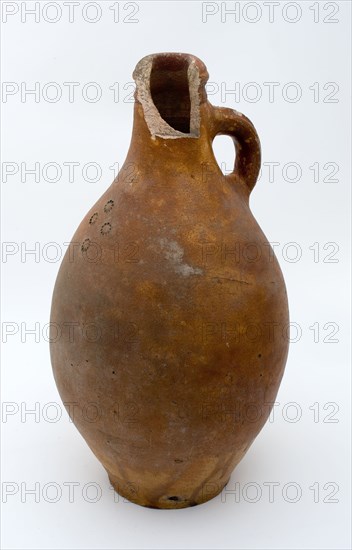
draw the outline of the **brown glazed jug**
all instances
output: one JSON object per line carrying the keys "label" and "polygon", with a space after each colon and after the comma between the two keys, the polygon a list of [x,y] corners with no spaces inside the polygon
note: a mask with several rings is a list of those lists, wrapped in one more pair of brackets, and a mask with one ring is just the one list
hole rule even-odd
{"label": "brown glazed jug", "polygon": [[[215,107],[208,102],[205,87],[208,77],[205,65],[193,55],[178,53],[160,53],[147,56],[138,63],[133,74],[136,84],[132,139],[126,160],[115,180],[83,219],[62,262],[54,290],[51,315],[51,357],[56,384],[66,407],[76,426],[106,470],[112,485],[120,495],[143,506],[171,509],[188,507],[207,501],[221,492],[234,470],[267,420],[282,378],[288,350],[288,304],[284,280],[274,253],[249,208],[249,198],[260,169],[260,144],[255,128],[244,115],[231,109]],[[218,134],[230,135],[235,145],[236,157],[233,172],[223,176],[214,156],[212,142]]]}

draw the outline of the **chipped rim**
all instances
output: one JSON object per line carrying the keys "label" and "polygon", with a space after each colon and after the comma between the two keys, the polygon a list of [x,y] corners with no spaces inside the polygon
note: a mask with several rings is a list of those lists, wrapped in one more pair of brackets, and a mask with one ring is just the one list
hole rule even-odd
{"label": "chipped rim", "polygon": [[[143,109],[145,121],[153,138],[157,136],[165,139],[186,138],[198,138],[200,134],[200,104],[207,100],[205,85],[209,77],[207,70],[203,62],[193,54],[165,52],[148,55],[141,59],[137,64],[133,73],[133,77],[136,83],[135,101],[141,104]],[[189,86],[190,102],[191,106],[190,115],[190,133],[185,133],[175,129],[168,124],[161,116],[152,99],[150,88],[150,77],[153,64],[156,59],[168,59],[172,62],[178,63],[182,61],[188,63],[187,75]]]}

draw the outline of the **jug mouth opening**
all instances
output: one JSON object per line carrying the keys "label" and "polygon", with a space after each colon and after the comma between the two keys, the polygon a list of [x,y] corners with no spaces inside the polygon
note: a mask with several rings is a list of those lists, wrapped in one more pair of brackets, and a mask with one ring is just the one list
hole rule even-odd
{"label": "jug mouth opening", "polygon": [[133,74],[136,84],[135,98],[143,107],[144,117],[152,137],[158,136],[166,139],[185,138],[197,138],[200,134],[200,103],[206,99],[205,86],[208,76],[205,66],[198,58],[189,54],[173,53],[162,53],[147,56],[138,63]]}

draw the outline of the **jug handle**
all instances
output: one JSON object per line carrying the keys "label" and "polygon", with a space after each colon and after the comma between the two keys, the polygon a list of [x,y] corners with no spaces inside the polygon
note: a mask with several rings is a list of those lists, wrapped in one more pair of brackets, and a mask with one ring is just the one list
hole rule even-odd
{"label": "jug handle", "polygon": [[235,146],[236,154],[236,158],[233,172],[224,177],[233,183],[239,179],[245,184],[250,194],[256,183],[260,169],[261,163],[261,149],[259,137],[251,121],[243,114],[229,108],[217,107],[213,107],[212,126],[212,140],[218,135],[227,135],[232,138]]}

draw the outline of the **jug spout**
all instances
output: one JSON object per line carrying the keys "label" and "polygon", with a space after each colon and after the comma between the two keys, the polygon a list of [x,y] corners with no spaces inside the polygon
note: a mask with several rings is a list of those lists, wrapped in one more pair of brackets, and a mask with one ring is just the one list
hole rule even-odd
{"label": "jug spout", "polygon": [[208,72],[203,62],[192,54],[178,53],[159,53],[145,56],[137,65],[133,73],[133,77],[136,83],[135,101],[142,106],[145,120],[152,137],[159,136],[165,139],[186,138],[198,138],[200,134],[200,105],[207,101],[205,86],[208,79]]}

